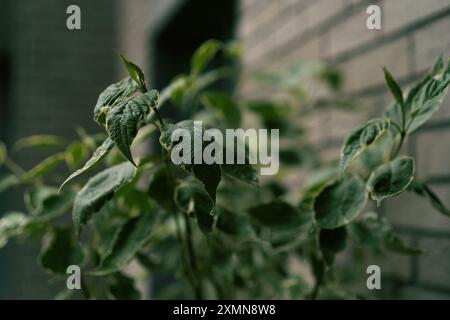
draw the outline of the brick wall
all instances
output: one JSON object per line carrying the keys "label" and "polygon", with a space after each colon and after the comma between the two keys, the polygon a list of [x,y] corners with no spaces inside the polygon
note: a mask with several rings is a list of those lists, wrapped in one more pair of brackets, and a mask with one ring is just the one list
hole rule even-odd
{"label": "brick wall", "polygon": [[[324,59],[344,72],[346,92],[363,100],[366,106],[363,111],[356,113],[337,111],[323,113],[310,120],[312,133],[325,154],[337,158],[341,141],[350,128],[354,127],[370,116],[379,115],[391,99],[383,83],[382,67],[386,65],[403,86],[409,85],[431,66],[441,52],[448,59],[450,55],[450,0],[369,0],[241,0],[240,5],[240,21],[238,34],[244,46],[242,78],[239,94],[248,98],[260,96],[262,91],[247,79],[253,72],[263,69],[279,69],[299,60]],[[405,194],[384,203],[379,210],[394,222],[397,230],[408,241],[425,249],[427,253],[415,258],[391,255],[384,261],[371,261],[381,265],[389,289],[384,290],[384,297],[409,298],[450,298],[450,220],[435,212],[425,200]],[[450,205],[450,168],[448,160],[450,153],[450,98],[446,98],[442,109],[426,125],[409,139],[406,150],[417,158],[417,176],[431,179],[431,186],[448,206]],[[382,11],[382,30],[367,30],[366,25],[366,8],[371,4],[378,4]]]}

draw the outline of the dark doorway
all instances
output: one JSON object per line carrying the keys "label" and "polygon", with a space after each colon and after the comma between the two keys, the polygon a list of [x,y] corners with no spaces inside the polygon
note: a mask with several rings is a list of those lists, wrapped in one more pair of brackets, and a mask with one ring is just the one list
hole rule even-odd
{"label": "dark doorway", "polygon": [[[236,0],[222,0],[218,1],[204,0],[189,0],[184,3],[155,37],[153,42],[152,69],[152,83],[155,88],[164,88],[176,75],[189,72],[190,62],[191,57],[196,48],[208,39],[217,39],[225,42],[235,37],[236,4]],[[176,110],[169,105],[163,108],[162,113],[166,116],[173,118],[177,118]],[[224,64],[224,58],[219,55],[211,66]],[[227,82],[224,81],[218,84],[222,89],[229,87]]]}

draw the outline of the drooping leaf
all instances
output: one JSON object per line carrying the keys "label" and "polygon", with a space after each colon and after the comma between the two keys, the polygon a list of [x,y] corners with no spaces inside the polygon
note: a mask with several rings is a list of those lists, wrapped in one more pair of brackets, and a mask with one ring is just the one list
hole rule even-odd
{"label": "drooping leaf", "polygon": [[414,160],[410,157],[400,157],[388,163],[382,165],[373,171],[367,182],[367,189],[372,199],[377,201],[378,204],[385,198],[397,195],[406,189],[412,181],[414,177]]}
{"label": "drooping leaf", "polygon": [[256,169],[253,165],[249,164],[223,164],[222,169],[224,173],[229,175],[234,178],[248,183],[252,185],[257,186],[259,183],[258,174]]}
{"label": "drooping leaf", "polygon": [[206,233],[211,231],[214,223],[215,206],[214,202],[210,196],[199,183],[192,181],[192,182],[179,185],[176,189],[175,194],[175,201],[179,208],[186,214],[195,216],[197,220],[198,225],[202,231]]}
{"label": "drooping leaf", "polygon": [[96,275],[103,275],[111,273],[121,269],[127,265],[134,257],[137,253],[152,236],[156,221],[157,213],[156,211],[142,214],[142,215],[131,219],[124,225],[109,255],[108,255],[103,259],[98,267],[93,273]]}
{"label": "drooping leaf", "polygon": [[46,147],[60,147],[64,145],[65,141],[63,138],[57,136],[51,135],[34,135],[27,137],[23,138],[16,141],[12,148],[12,152],[17,152],[22,150],[26,148],[35,147],[39,148]]}
{"label": "drooping leaf", "polygon": [[[182,166],[186,171],[192,174],[204,185],[205,189],[209,194],[211,198],[215,201],[217,187],[220,182],[222,173],[220,165],[215,163],[211,164],[207,164],[203,162],[203,150],[205,143],[203,142],[204,128],[198,125],[192,120],[187,120],[174,124],[168,124],[163,126],[160,138],[161,145],[171,154],[174,152],[181,152],[181,150],[177,151],[173,149],[183,146],[182,152],[189,152],[189,163],[183,163]],[[190,140],[186,142],[182,140],[177,142],[172,141],[172,135],[175,130],[185,130],[189,136]],[[222,145],[218,144],[218,149],[223,150]],[[198,140],[199,147],[194,147]],[[198,158],[202,163],[196,163]],[[210,143],[217,143],[215,141]]]}
{"label": "drooping leaf", "polygon": [[346,225],[356,218],[366,205],[367,197],[364,181],[355,175],[346,175],[332,184],[324,188],[314,200],[314,206],[315,218],[320,228],[333,229]]}
{"label": "drooping leaf", "polygon": [[113,197],[114,193],[133,179],[136,173],[136,167],[127,162],[112,167],[101,172],[90,179],[86,184],[78,193],[74,202],[73,215],[73,219],[75,227],[75,233],[78,236],[83,226],[90,218],[92,214],[100,210],[107,201]]}
{"label": "drooping leaf", "polygon": [[39,178],[43,176],[54,169],[60,163],[65,160],[65,156],[64,153],[59,153],[45,159],[40,163],[25,173],[21,176],[21,180],[25,182],[28,182],[37,178]]}
{"label": "drooping leaf", "polygon": [[214,57],[221,47],[221,43],[216,40],[208,40],[202,44],[199,48],[197,48],[192,57],[191,62],[191,70],[193,74],[197,74],[201,73],[208,64]]}
{"label": "drooping leaf", "polygon": [[428,187],[425,183],[414,180],[409,187],[410,188],[416,193],[421,196],[427,198],[432,206],[439,212],[447,216],[450,216],[450,209],[445,206],[445,205],[433,191],[432,189]]}
{"label": "drooping leaf", "polygon": [[130,76],[139,86],[141,92],[145,93],[147,91],[144,73],[142,71],[138,66],[130,61],[121,54],[119,54],[120,57]]}
{"label": "drooping leaf", "polygon": [[341,227],[339,228],[330,230],[326,229],[321,229],[319,235],[319,243],[322,254],[325,261],[328,265],[333,264],[334,258],[336,254],[340,252],[344,249],[346,245],[347,233],[345,227]]}
{"label": "drooping leaf", "polygon": [[124,275],[123,273],[118,272],[110,276],[108,280],[108,289],[107,293],[110,298],[120,300],[139,300],[141,296],[139,291],[135,287],[133,279],[129,277]]}
{"label": "drooping leaf", "polygon": [[73,232],[69,229],[62,229],[56,228],[44,238],[44,242],[39,257],[39,262],[43,269],[52,273],[62,275],[66,275],[67,268],[71,265],[81,266],[85,258],[85,254],[83,250],[73,237]]}
{"label": "drooping leaf", "polygon": [[375,250],[377,252],[381,252],[386,249],[397,253],[409,255],[414,255],[422,253],[422,250],[412,247],[406,244],[395,234],[392,226],[386,218],[386,217],[374,212],[368,212],[360,216],[362,218],[353,223],[346,226],[349,236],[352,240],[361,245]]}
{"label": "drooping leaf", "polygon": [[205,189],[208,193],[213,201],[215,202],[216,198],[216,191],[219,184],[221,180],[221,169],[220,165],[216,164],[209,165],[205,164],[199,165],[194,165],[192,170],[196,178],[203,183]]}
{"label": "drooping leaf", "polygon": [[419,89],[411,103],[410,114],[410,118],[406,132],[410,133],[414,131],[429,119],[440,107],[448,92],[448,87],[450,83],[450,61],[447,66],[437,71],[435,75],[426,81],[423,86]]}
{"label": "drooping leaf", "polygon": [[224,118],[228,125],[229,125],[233,128],[239,127],[241,121],[241,117],[240,110],[237,105],[230,96],[224,93],[218,92],[208,92],[203,94],[201,98],[203,105],[209,109],[218,113]]}
{"label": "drooping leaf", "polygon": [[101,125],[106,125],[106,118],[108,113],[111,108],[120,102],[125,100],[135,93],[139,90],[138,84],[129,77],[124,79],[107,87],[99,96],[96,104],[94,108],[94,120]]}
{"label": "drooping leaf", "polygon": [[21,213],[14,212],[10,213],[4,215],[0,220],[0,248],[4,247],[7,243],[9,238],[15,237],[21,235],[29,220],[27,216]]}
{"label": "drooping leaf", "polygon": [[300,213],[292,206],[286,202],[279,200],[274,200],[274,201],[254,207],[250,208],[248,211],[251,216],[262,225],[266,227],[270,228],[274,230],[292,230],[297,228],[301,226],[303,222],[301,218]]}
{"label": "drooping leaf", "polygon": [[158,101],[159,95],[156,90],[151,90],[132,99],[122,101],[109,111],[106,117],[106,129],[110,138],[114,141],[121,152],[128,160],[134,164],[130,149],[131,144],[137,134],[139,126],[150,112],[151,108],[155,107]]}
{"label": "drooping leaf", "polygon": [[346,138],[342,147],[340,164],[339,168],[341,173],[343,173],[353,160],[361,154],[367,147],[373,143],[389,128],[390,124],[389,119],[386,118],[382,119],[373,119],[349,133]]}
{"label": "drooping leaf", "polygon": [[388,68],[383,68],[386,83],[391,92],[398,104],[402,105],[404,104],[402,91],[400,87],[395,80],[391,74],[387,69]]}
{"label": "drooping leaf", "polygon": [[113,148],[114,144],[114,143],[111,138],[107,138],[94,152],[92,156],[83,166],[83,167],[77,170],[70,175],[61,185],[59,189],[60,192],[64,186],[69,182],[78,176],[91,168],[99,161]]}

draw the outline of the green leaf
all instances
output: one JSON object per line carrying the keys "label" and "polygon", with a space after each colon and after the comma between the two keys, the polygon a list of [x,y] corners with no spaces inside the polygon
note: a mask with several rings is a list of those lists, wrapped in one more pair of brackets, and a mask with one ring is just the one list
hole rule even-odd
{"label": "green leaf", "polygon": [[86,161],[89,156],[90,152],[90,147],[86,144],[82,142],[74,142],[68,146],[65,152],[65,160],[67,165],[70,170],[74,170],[80,166]]}
{"label": "green leaf", "polygon": [[221,42],[214,40],[208,40],[201,45],[194,53],[191,60],[191,70],[192,74],[200,74],[207,65],[214,57],[221,48]]}
{"label": "green leaf", "polygon": [[39,262],[43,269],[52,273],[62,275],[66,275],[67,266],[74,265],[81,266],[85,258],[84,250],[77,244],[70,229],[61,229],[57,228],[52,230],[44,239],[43,245],[39,257]]}
{"label": "green leaf", "polygon": [[217,225],[217,229],[227,234],[237,236],[241,236],[250,235],[251,231],[249,223],[247,216],[240,214],[238,214],[223,207],[218,207],[216,209],[218,217],[216,227]]}
{"label": "green leaf", "polygon": [[[126,216],[122,213],[115,209],[106,207],[93,217],[94,240],[93,244],[99,256],[101,261],[111,254],[115,244],[117,241],[123,228],[128,220]],[[106,220],[109,223],[105,223]]]}
{"label": "green leaf", "polygon": [[274,230],[288,230],[297,228],[302,225],[302,220],[298,211],[294,207],[287,203],[283,201],[279,200],[274,200],[274,201],[254,207],[250,208],[248,211],[251,217],[253,217],[257,222],[266,227],[270,228]]}
{"label": "green leaf", "polygon": [[147,90],[145,81],[145,77],[142,71],[138,66],[131,62],[121,54],[119,54],[120,57],[130,76],[139,86],[141,92],[145,93]]}
{"label": "green leaf", "polygon": [[14,213],[9,213],[3,216],[0,220],[0,248],[4,247],[7,243],[10,238],[18,236],[22,234],[29,220],[27,216],[21,213],[13,212]]}
{"label": "green leaf", "polygon": [[[185,130],[189,133],[190,137],[189,145],[190,147],[190,164],[182,164],[182,168],[190,173],[204,185],[205,189],[209,194],[211,198],[215,201],[217,187],[220,182],[222,174],[220,164],[213,164],[209,165],[204,163],[200,164],[194,164],[196,158],[201,158],[203,162],[203,149],[206,144],[203,140],[204,128],[196,126],[192,120],[186,120],[175,124],[168,124],[163,126],[161,130],[160,143],[169,153],[180,143],[186,143],[185,141],[173,142],[171,138],[173,132],[178,129]],[[202,148],[198,148],[201,150],[195,150],[195,141],[200,141],[202,144]],[[223,146],[219,145],[219,149],[223,150]]]}
{"label": "green leaf", "polygon": [[130,219],[123,227],[116,241],[110,254],[103,259],[98,268],[91,274],[98,275],[103,275],[118,271],[124,267],[134,258],[137,253],[149,240],[152,236],[156,221],[157,211],[144,213],[140,216]]}
{"label": "green leaf", "polygon": [[342,147],[340,164],[339,169],[342,174],[355,158],[356,158],[369,146],[373,143],[389,128],[390,124],[389,119],[385,118],[383,119],[373,119],[349,133],[346,138]]}
{"label": "green leaf", "polygon": [[65,141],[64,139],[57,136],[51,135],[35,135],[20,139],[14,144],[12,148],[13,152],[17,152],[22,150],[26,148],[35,147],[41,148],[46,147],[60,147],[64,145]]}
{"label": "green leaf", "polygon": [[173,210],[174,205],[173,201],[173,196],[175,192],[175,184],[174,179],[171,178],[171,173],[165,164],[155,169],[152,173],[151,180],[148,189],[148,195],[153,199],[160,205],[167,210]]}
{"label": "green leaf", "polygon": [[403,105],[404,103],[403,98],[403,94],[401,89],[388,70],[384,67],[383,69],[385,78],[385,80],[392,94],[399,105]]}
{"label": "green leaf", "polygon": [[409,124],[408,122],[407,132],[410,133],[414,131],[429,119],[440,107],[448,92],[448,87],[450,83],[450,61],[446,67],[438,71],[432,71],[437,73],[425,82],[423,86],[417,91],[413,100],[412,99],[410,110],[411,110]]}
{"label": "green leaf", "polygon": [[223,173],[227,174],[232,177],[236,179],[240,180],[255,186],[258,186],[259,182],[257,170],[253,165],[249,164],[223,164],[222,167]]}
{"label": "green leaf", "polygon": [[372,199],[377,201],[378,205],[385,198],[394,196],[399,194],[407,188],[414,178],[414,160],[410,157],[400,157],[380,166],[373,171],[367,182],[367,189]]}
{"label": "green leaf", "polygon": [[345,227],[341,227],[339,228],[330,230],[324,229],[320,229],[319,239],[319,243],[322,254],[325,261],[327,265],[331,265],[334,261],[335,255],[345,249],[346,244],[347,234]]}
{"label": "green leaf", "polygon": [[33,222],[44,222],[62,215],[70,210],[76,194],[75,190],[71,189],[68,189],[59,194],[55,188],[42,186],[29,190],[25,194],[25,201],[27,208],[33,216],[32,218]]}
{"label": "green leaf", "polygon": [[210,109],[220,114],[225,120],[232,128],[238,128],[240,124],[241,120],[241,116],[240,111],[238,106],[229,95],[219,92],[207,92],[201,97],[201,101],[205,107]]}
{"label": "green leaf", "polygon": [[185,213],[189,215],[194,215],[201,230],[206,233],[211,231],[214,223],[215,205],[213,201],[209,195],[199,183],[193,181],[188,183],[184,183],[178,186],[175,191],[175,201],[179,208]]}
{"label": "green leaf", "polygon": [[0,141],[0,168],[3,165],[7,158],[7,149],[4,143]]}
{"label": "green leaf", "polygon": [[8,174],[0,177],[0,193],[1,193],[12,187],[16,186],[20,184],[20,180],[14,175],[12,174]]}
{"label": "green leaf", "polygon": [[94,108],[94,120],[101,125],[106,125],[106,118],[109,111],[112,107],[125,100],[135,93],[139,90],[138,84],[129,77],[124,79],[107,87],[99,96],[96,104]]}
{"label": "green leaf", "polygon": [[409,255],[414,255],[422,253],[422,250],[410,247],[403,242],[399,237],[394,234],[392,226],[385,217],[373,212],[369,212],[362,215],[360,220],[346,226],[350,238],[359,244],[374,249],[376,252],[381,253],[383,248],[397,253]]}
{"label": "green leaf", "polygon": [[120,300],[139,300],[141,296],[139,291],[135,287],[133,279],[119,272],[112,275],[108,280],[108,289],[107,293],[110,298]]}
{"label": "green leaf", "polygon": [[319,195],[314,199],[314,207],[315,217],[319,227],[326,229],[334,229],[346,225],[355,219],[364,208],[366,204],[367,198],[364,181],[355,175],[347,175],[323,189]]}
{"label": "green leaf", "polygon": [[385,240],[385,245],[386,249],[387,249],[394,252],[406,255],[418,255],[423,253],[424,251],[420,249],[412,247],[408,245],[400,238],[392,234],[390,234]]}
{"label": "green leaf", "polygon": [[83,167],[77,170],[70,175],[61,185],[59,189],[60,192],[64,186],[69,182],[78,176],[91,168],[99,161],[113,148],[114,144],[114,143],[111,138],[107,138],[94,152],[91,158],[85,163]]}
{"label": "green leaf", "polygon": [[129,163],[123,163],[105,170],[96,175],[88,181],[84,187],[78,192],[74,202],[73,215],[73,219],[75,227],[75,232],[78,237],[84,224],[89,220],[93,213],[99,211],[106,202],[113,197],[114,193],[132,180],[136,173],[136,168]]}
{"label": "green leaf", "polygon": [[450,216],[450,209],[448,209],[435,193],[424,183],[416,181],[413,181],[410,186],[409,188],[411,188],[414,192],[423,197],[427,198],[432,206],[439,212],[447,216]]}
{"label": "green leaf", "polygon": [[389,222],[385,217],[378,214],[374,212],[369,212],[362,214],[358,220],[346,226],[348,234],[351,239],[355,241],[359,244],[377,249],[379,248],[384,240],[388,236],[392,233],[392,227]]}
{"label": "green leaf", "polygon": [[64,153],[59,153],[54,155],[47,158],[33,168],[28,171],[21,176],[21,180],[25,182],[28,182],[41,177],[43,176],[54,169],[58,164],[65,160],[65,156]]}
{"label": "green leaf", "polygon": [[139,127],[146,117],[150,112],[151,108],[155,107],[158,101],[159,95],[156,90],[152,90],[141,95],[131,99],[121,102],[109,111],[106,117],[106,129],[110,138],[114,141],[121,152],[128,160],[134,164],[130,149],[131,144],[138,131]]}

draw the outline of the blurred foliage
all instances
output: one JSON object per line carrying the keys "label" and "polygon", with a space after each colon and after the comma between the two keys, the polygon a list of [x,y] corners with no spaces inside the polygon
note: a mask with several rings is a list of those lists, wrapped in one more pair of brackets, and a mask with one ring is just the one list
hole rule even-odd
{"label": "blurred foliage", "polygon": [[[105,134],[90,135],[79,129],[79,140],[68,143],[58,137],[42,135],[21,139],[9,150],[0,141],[0,164],[10,172],[0,178],[0,192],[19,186],[25,186],[24,202],[28,212],[8,212],[0,219],[0,247],[13,239],[42,238],[42,250],[38,258],[43,270],[65,280],[67,266],[75,264],[82,268],[82,289],[88,298],[135,299],[140,297],[133,278],[123,273],[128,263],[135,261],[145,268],[149,277],[171,276],[163,289],[155,293],[157,298],[263,298],[267,299],[342,298],[365,297],[351,286],[354,265],[343,269],[336,262],[337,255],[344,255],[356,263],[361,262],[361,253],[384,254],[388,250],[403,254],[421,254],[419,249],[409,247],[397,236],[386,218],[366,209],[369,197],[379,203],[406,190],[415,192],[426,199],[442,214],[449,216],[449,211],[428,186],[414,177],[414,158],[399,155],[405,139],[436,112],[447,92],[450,79],[450,65],[439,59],[432,70],[407,93],[403,93],[391,74],[385,69],[387,85],[395,99],[381,118],[372,119],[349,133],[343,144],[340,161],[324,163],[317,146],[310,142],[308,132],[308,116],[325,108],[355,110],[359,103],[341,92],[342,78],[339,72],[322,63],[299,63],[284,71],[259,73],[254,78],[271,93],[260,99],[244,101],[228,93],[210,89],[212,83],[234,74],[231,68],[210,69],[209,64],[220,51],[231,60],[239,58],[240,50],[236,44],[209,40],[193,54],[190,73],[178,76],[160,92],[147,89],[144,73],[125,57],[120,56],[131,77],[111,85],[102,92],[94,109],[94,120],[105,129]],[[202,120],[205,127],[224,129],[250,126],[280,130],[280,173],[258,181],[257,168],[249,163],[175,166],[168,155],[175,146],[169,137],[177,127],[193,131],[193,120]],[[22,149],[55,147],[59,151],[27,171],[12,160]],[[161,117],[158,110],[169,101],[188,112],[190,119],[175,123]],[[133,148],[147,145],[154,135],[159,136],[162,152],[132,155]],[[72,173],[59,187],[52,185],[54,169],[64,162]],[[286,176],[301,172],[311,173],[300,195],[297,187],[286,181]],[[71,293],[65,288],[56,298],[69,298]],[[72,223],[65,218],[72,211]],[[94,167],[98,170],[86,181]]]}

